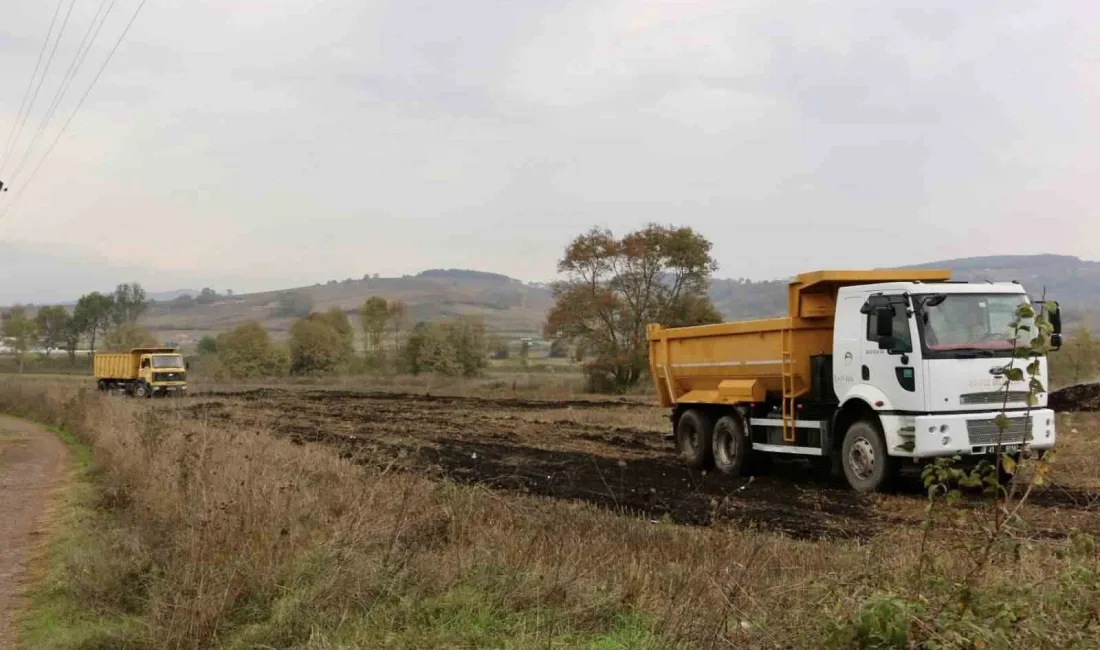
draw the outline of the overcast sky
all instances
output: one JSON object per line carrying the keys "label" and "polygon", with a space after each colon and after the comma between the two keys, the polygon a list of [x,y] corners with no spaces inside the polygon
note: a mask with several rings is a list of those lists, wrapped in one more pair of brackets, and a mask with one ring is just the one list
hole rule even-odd
{"label": "overcast sky", "polygon": [[[597,224],[621,233],[650,221],[691,225],[713,241],[721,276],[771,278],[815,268],[881,266],[984,254],[1048,252],[1099,258],[1100,6],[1090,2],[906,2],[555,0],[149,0],[110,65],[33,183],[0,223],[0,241],[23,248],[55,250],[105,266],[139,268],[147,285],[160,290],[210,279],[244,290],[375,273],[399,274],[431,267],[471,267],[533,280],[549,280],[569,238]],[[0,27],[0,139],[8,136],[56,4],[51,0],[5,0]],[[101,0],[72,0],[75,8],[22,140],[29,141]],[[89,82],[139,0],[119,0],[42,142],[42,151]],[[56,292],[65,280],[23,276],[31,289]],[[9,165],[0,178],[13,185],[0,207],[22,190]]]}

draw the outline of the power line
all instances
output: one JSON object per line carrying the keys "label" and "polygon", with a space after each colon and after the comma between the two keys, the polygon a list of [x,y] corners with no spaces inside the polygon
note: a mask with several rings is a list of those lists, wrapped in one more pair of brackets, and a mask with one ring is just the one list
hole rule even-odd
{"label": "power line", "polygon": [[147,0],[141,0],[133,15],[120,35],[95,76],[71,114],[57,134],[44,155],[35,166],[27,180],[0,214],[0,220],[2,220],[22,195],[37,175],[43,164],[49,156],[77,114],[121,44],[123,40],[130,30],[144,6]]}
{"label": "power line", "polygon": [[[72,83],[88,52],[92,47],[117,0],[110,0],[110,6],[107,5],[108,0],[101,0],[99,7],[88,28],[68,69],[35,133],[27,147],[23,156],[10,175],[9,181],[15,183],[30,157],[36,145],[47,127],[52,120],[56,111]],[[102,12],[107,6],[107,13]],[[103,18],[99,20],[101,13]]]}
{"label": "power line", "polygon": [[19,124],[15,138],[15,143],[17,143],[22,134],[23,128],[32,111],[40,90],[49,72],[49,69],[56,54],[59,45],[75,4],[77,0],[71,0],[69,8],[58,32],[57,38],[54,42],[53,47],[47,60],[41,77],[40,77],[28,104],[27,110]]}
{"label": "power line", "polygon": [[16,126],[21,119],[35,79],[41,66],[42,59],[49,44],[58,15],[64,0],[58,0],[57,6],[54,14],[49,26],[46,38],[40,50],[32,76],[28,81],[16,118],[13,122],[3,153],[0,157],[0,170],[4,167],[12,145],[14,135],[16,130]]}

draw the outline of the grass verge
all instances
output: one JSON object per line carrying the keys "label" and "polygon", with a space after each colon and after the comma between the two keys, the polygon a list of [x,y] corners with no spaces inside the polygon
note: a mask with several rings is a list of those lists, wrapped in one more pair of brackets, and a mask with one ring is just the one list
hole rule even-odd
{"label": "grass verge", "polygon": [[64,489],[43,557],[37,558],[33,566],[33,586],[20,621],[20,647],[24,650],[126,648],[125,641],[141,623],[136,617],[101,612],[89,606],[85,586],[96,578],[88,569],[88,563],[115,555],[116,551],[108,547],[104,532],[113,526],[107,516],[96,507],[96,491],[92,472],[93,448],[71,432],[61,428],[51,428],[69,449],[73,460],[73,477]]}

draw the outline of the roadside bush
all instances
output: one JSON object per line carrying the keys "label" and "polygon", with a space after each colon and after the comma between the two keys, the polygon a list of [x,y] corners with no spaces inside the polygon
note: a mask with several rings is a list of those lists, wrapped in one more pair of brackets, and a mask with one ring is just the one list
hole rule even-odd
{"label": "roadside bush", "polygon": [[216,354],[218,350],[217,339],[211,335],[206,335],[197,343],[197,352],[201,355],[211,355]]}
{"label": "roadside bush", "polygon": [[457,376],[474,377],[480,375],[488,365],[488,348],[483,325],[466,319],[448,323],[418,323],[407,339],[403,354],[404,367],[412,374],[434,373],[446,376]]}
{"label": "roadside bush", "polygon": [[238,326],[232,330],[219,335],[215,344],[217,352],[219,371],[233,378],[267,377],[285,375],[289,364],[285,353],[271,343],[268,332],[258,322],[249,322]]}
{"label": "roadside bush", "polygon": [[319,375],[340,374],[348,369],[351,359],[351,347],[346,337],[326,319],[315,314],[296,322],[289,331],[290,373],[297,375]]}

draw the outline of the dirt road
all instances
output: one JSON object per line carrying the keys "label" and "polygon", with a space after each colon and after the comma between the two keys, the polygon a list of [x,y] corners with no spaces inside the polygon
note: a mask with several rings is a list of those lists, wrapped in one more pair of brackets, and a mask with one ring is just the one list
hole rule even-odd
{"label": "dirt road", "polygon": [[32,423],[0,415],[0,648],[14,648],[16,636],[13,626],[13,617],[20,602],[20,591],[25,572],[43,527],[47,523],[60,487],[65,479],[68,462],[68,449],[52,432]]}

